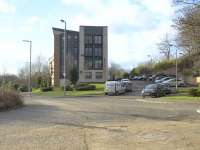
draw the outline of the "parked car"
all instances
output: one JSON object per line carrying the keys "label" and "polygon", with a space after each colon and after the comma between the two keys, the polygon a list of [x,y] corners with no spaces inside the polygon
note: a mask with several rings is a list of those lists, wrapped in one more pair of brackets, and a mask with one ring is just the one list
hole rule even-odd
{"label": "parked car", "polygon": [[131,78],[131,80],[138,80],[138,76],[133,76],[135,77]]}
{"label": "parked car", "polygon": [[137,80],[143,80],[143,77],[142,76],[138,76]]}
{"label": "parked car", "polygon": [[132,82],[128,79],[122,79],[121,82],[122,82],[124,87],[125,87],[125,91],[127,92],[131,92],[132,90]]}
{"label": "parked car", "polygon": [[130,80],[128,79],[121,79],[122,82],[130,82]]}
{"label": "parked car", "polygon": [[171,88],[169,84],[159,83],[157,83],[161,85],[165,93],[165,95],[170,94],[172,93]]}
{"label": "parked car", "polygon": [[154,74],[152,77],[152,81],[155,82],[153,81],[158,80],[165,77],[169,77],[165,74]]}
{"label": "parked car", "polygon": [[153,97],[160,97],[165,95],[165,92],[163,86],[159,84],[150,84],[146,86],[145,86],[141,93],[142,97],[150,96]]}
{"label": "parked car", "polygon": [[149,81],[152,81],[153,77],[151,74],[148,78]]}
{"label": "parked car", "polygon": [[173,79],[170,77],[163,77],[163,78],[156,80],[155,79],[155,83],[161,83],[170,79]]}
{"label": "parked car", "polygon": [[107,81],[105,84],[105,94],[108,95],[117,95],[125,93],[125,88],[124,84],[120,81]]}
{"label": "parked car", "polygon": [[[163,82],[161,83],[168,84],[172,87],[175,87],[176,85],[176,79],[174,78],[172,79],[170,79]],[[186,85],[183,80],[178,79],[177,81],[177,85],[180,87],[185,87]]]}

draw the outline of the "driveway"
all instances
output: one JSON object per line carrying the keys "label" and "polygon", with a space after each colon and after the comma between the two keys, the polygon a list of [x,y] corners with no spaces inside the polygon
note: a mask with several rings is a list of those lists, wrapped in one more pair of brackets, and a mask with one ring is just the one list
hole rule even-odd
{"label": "driveway", "polygon": [[181,103],[157,101],[153,99],[145,99],[145,100],[132,96],[107,96],[100,97],[90,97],[68,98],[51,98],[33,97],[32,99],[26,98],[25,99],[26,106],[25,107],[7,112],[0,112],[0,150],[47,150],[91,150],[124,150],[143,149],[162,150],[176,149],[199,150],[200,136],[200,114],[196,112],[200,107],[200,103]]}

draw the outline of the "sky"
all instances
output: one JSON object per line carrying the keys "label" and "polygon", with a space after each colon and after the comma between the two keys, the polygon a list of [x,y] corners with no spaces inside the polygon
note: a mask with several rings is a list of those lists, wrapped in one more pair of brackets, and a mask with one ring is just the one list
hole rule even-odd
{"label": "sky", "polygon": [[64,24],[59,21],[61,19],[65,19],[67,23],[67,29],[72,30],[79,30],[79,25],[99,25],[108,26],[108,45],[109,63],[113,62],[119,64],[126,69],[130,69],[149,59],[147,55],[152,55],[150,56],[159,58],[159,51],[156,44],[164,37],[166,33],[172,32],[172,22],[174,11],[171,0],[0,0],[0,72],[13,73],[17,74],[19,69],[25,65],[29,60],[29,44],[22,42],[23,39],[32,40],[33,44],[32,51],[33,62],[38,56],[43,56],[47,61],[49,57],[53,56],[53,36],[52,27],[64,28]]}

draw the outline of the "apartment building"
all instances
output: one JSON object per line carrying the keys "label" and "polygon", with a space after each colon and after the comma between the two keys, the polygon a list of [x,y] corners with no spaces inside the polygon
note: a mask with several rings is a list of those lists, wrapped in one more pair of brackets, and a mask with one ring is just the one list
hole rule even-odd
{"label": "apartment building", "polygon": [[[77,31],[66,30],[65,44],[66,56],[66,78],[69,83],[70,76],[70,72],[73,67],[76,67],[79,78],[78,82],[82,83],[87,82],[104,82],[107,80],[108,72],[108,49],[107,26],[80,26],[79,32]],[[50,60],[49,64],[50,64],[52,80],[52,85],[57,86],[64,86],[64,30],[57,28],[53,28],[54,40],[54,56]]]}

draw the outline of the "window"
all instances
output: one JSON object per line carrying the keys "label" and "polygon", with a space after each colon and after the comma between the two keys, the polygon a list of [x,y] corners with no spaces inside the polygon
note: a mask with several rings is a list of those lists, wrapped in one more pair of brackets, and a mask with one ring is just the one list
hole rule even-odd
{"label": "window", "polygon": [[85,38],[85,44],[92,44],[93,43],[92,40],[92,36],[90,35],[86,35]]}
{"label": "window", "polygon": [[95,62],[95,69],[102,69],[102,60],[100,59],[96,59]]}
{"label": "window", "polygon": [[95,36],[95,44],[102,44],[102,36]]}
{"label": "window", "polygon": [[96,72],[96,79],[102,79],[103,77],[103,73],[101,72]]}
{"label": "window", "polygon": [[85,79],[92,79],[92,72],[85,72]]}
{"label": "window", "polygon": [[94,55],[97,56],[102,56],[102,49],[100,48],[95,48],[94,51]]}
{"label": "window", "polygon": [[85,56],[92,56],[92,48],[85,48]]}
{"label": "window", "polygon": [[68,39],[71,39],[71,35],[68,35]]}
{"label": "window", "polygon": [[85,57],[85,62],[84,66],[85,64],[85,69],[89,70],[93,68],[93,64],[92,57]]}

